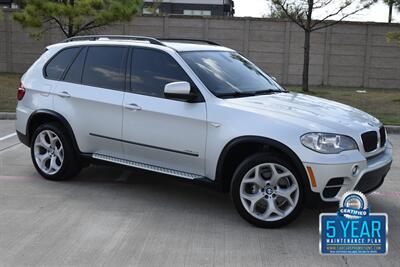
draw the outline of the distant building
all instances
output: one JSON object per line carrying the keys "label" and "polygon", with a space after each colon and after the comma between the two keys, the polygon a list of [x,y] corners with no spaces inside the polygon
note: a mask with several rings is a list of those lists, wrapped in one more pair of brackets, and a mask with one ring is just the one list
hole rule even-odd
{"label": "distant building", "polygon": [[233,16],[235,11],[234,10],[234,0],[163,0],[162,3],[158,4],[157,8],[154,11],[148,8],[157,1],[151,0],[145,0],[145,4],[143,10],[143,14],[175,14],[195,16]]}
{"label": "distant building", "polygon": [[11,8],[12,6],[12,0],[0,0],[0,7],[7,8]]}
{"label": "distant building", "polygon": [[12,0],[0,0],[0,8],[8,8],[17,9],[19,8],[18,4],[12,2],[15,2]]}

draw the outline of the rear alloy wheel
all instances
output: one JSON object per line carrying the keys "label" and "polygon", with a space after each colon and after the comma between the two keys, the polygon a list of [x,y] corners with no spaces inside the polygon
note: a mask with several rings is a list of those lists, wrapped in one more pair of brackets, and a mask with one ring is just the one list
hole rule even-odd
{"label": "rear alloy wheel", "polygon": [[291,170],[292,168],[289,164],[279,158],[266,154],[258,154],[247,159],[239,166],[234,175],[231,188],[231,192],[235,205],[241,216],[254,225],[267,228],[272,227],[278,227],[288,223],[296,217],[301,208],[303,195],[301,182],[296,178],[295,172]]}
{"label": "rear alloy wheel", "polygon": [[66,132],[65,128],[58,123],[53,122],[40,125],[33,133],[31,147],[31,156],[35,167],[40,174],[45,178],[51,180],[64,180],[74,176],[81,170],[81,166],[78,160],[77,154],[74,151],[70,136]]}
{"label": "rear alloy wheel", "polygon": [[52,175],[56,173],[61,169],[64,159],[64,149],[60,139],[53,131],[49,130],[44,130],[38,134],[34,142],[34,154],[36,163],[41,171],[49,175]]}

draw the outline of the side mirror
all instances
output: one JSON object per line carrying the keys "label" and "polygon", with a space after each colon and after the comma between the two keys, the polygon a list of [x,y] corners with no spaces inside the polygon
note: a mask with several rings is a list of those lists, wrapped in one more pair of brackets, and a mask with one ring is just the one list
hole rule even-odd
{"label": "side mirror", "polygon": [[183,82],[174,82],[166,84],[164,88],[164,94],[166,98],[182,100],[191,101],[195,99],[196,95],[191,93],[191,88],[190,83],[182,81]]}

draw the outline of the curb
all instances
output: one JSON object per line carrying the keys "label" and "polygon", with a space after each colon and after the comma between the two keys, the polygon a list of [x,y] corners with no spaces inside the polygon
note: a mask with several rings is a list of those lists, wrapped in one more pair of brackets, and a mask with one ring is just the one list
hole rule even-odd
{"label": "curb", "polygon": [[[0,112],[0,120],[15,120],[16,118],[16,113],[10,112]],[[400,126],[386,125],[385,127],[388,134],[400,134]]]}
{"label": "curb", "polygon": [[10,112],[0,112],[0,120],[15,120],[16,118],[16,113]]}
{"label": "curb", "polygon": [[389,126],[385,126],[386,130],[388,134],[400,134],[400,126],[395,126],[387,125]]}

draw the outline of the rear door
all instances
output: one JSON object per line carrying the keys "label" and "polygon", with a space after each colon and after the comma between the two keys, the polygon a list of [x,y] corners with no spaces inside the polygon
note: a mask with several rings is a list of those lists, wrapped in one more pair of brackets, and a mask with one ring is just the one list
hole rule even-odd
{"label": "rear door", "polygon": [[128,48],[123,46],[90,46],[88,47],[82,47],[70,66],[54,90],[54,109],[65,117],[69,122],[74,132],[80,151],[86,153],[97,153],[105,155],[118,156],[122,155],[121,133],[122,127],[122,105],[125,83],[126,61]]}
{"label": "rear door", "polygon": [[[206,132],[206,105],[200,93],[189,77],[172,56],[163,51],[146,48],[134,48],[130,64],[130,81],[124,98],[123,123],[123,130],[122,135],[124,151],[128,159],[139,162],[198,175],[204,176]],[[164,87],[168,82],[185,81],[190,82],[192,87],[199,95],[199,100],[193,103],[164,98]],[[186,178],[193,178],[193,175]]]}

